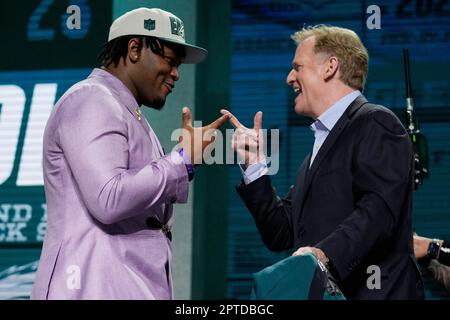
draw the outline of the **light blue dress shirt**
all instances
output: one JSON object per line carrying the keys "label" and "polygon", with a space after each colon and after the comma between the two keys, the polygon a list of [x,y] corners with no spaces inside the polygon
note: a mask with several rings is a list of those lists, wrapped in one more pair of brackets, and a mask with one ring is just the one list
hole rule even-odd
{"label": "light blue dress shirt", "polygon": [[318,152],[329,134],[339,119],[343,114],[350,104],[360,95],[361,95],[360,91],[356,90],[343,97],[318,117],[314,123],[310,127],[314,133],[315,139],[312,153],[310,163],[310,168]]}
{"label": "light blue dress shirt", "polygon": [[[314,134],[315,138],[310,163],[311,166],[317,154],[324,142],[336,123],[348,107],[361,93],[359,90],[355,90],[342,98],[320,115],[310,127]],[[245,185],[254,181],[268,172],[266,161],[264,160],[249,166],[244,170],[243,166],[240,167],[242,171]]]}

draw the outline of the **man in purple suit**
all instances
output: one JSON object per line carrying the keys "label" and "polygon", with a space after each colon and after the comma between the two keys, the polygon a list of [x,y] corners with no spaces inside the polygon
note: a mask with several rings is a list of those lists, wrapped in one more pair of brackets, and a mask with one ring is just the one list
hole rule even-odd
{"label": "man in purple suit", "polygon": [[202,161],[202,154],[209,141],[194,144],[193,137],[221,126],[229,117],[225,115],[206,127],[192,128],[189,108],[183,108],[183,134],[177,150],[165,155],[157,137],[140,111],[140,104],[160,110],[179,77],[178,68],[181,63],[199,63],[207,56],[207,50],[185,43],[183,22],[171,13],[158,9],[141,8],[129,12],[116,19],[111,26],[108,41],[99,57],[103,67],[94,69],[88,78],[72,86],[57,102],[48,121],[44,135],[44,155],[43,166],[48,215],[47,232],[32,294],[32,299],[173,299],[171,271],[171,240],[172,204],[187,202],[189,182],[194,176],[193,165]]}

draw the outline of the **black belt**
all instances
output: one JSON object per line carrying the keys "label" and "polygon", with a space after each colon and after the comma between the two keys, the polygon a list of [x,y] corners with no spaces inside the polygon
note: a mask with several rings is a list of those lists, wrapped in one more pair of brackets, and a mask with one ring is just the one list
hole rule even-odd
{"label": "black belt", "polygon": [[166,224],[161,223],[156,217],[149,217],[146,219],[146,223],[149,228],[154,229],[161,229],[166,236],[170,241],[172,240],[172,236],[170,227]]}

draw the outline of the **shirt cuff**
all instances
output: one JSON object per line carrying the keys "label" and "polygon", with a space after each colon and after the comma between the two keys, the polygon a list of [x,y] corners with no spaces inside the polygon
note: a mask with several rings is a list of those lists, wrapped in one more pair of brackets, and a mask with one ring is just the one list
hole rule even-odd
{"label": "shirt cuff", "polygon": [[180,155],[183,159],[188,175],[189,180],[190,182],[193,178],[195,173],[194,167],[191,162],[190,158],[186,155],[183,148],[182,148],[178,150],[178,151]]}
{"label": "shirt cuff", "polygon": [[239,164],[239,166],[241,170],[243,175],[244,183],[247,185],[256,180],[264,175],[266,175],[268,172],[267,164],[265,159],[261,160],[261,161],[254,164],[250,165],[246,168],[243,164]]}

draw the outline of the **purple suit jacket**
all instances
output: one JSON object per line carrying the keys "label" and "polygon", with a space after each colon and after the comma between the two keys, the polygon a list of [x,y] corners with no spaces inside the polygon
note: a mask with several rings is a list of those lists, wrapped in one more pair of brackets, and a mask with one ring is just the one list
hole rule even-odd
{"label": "purple suit jacket", "polygon": [[139,121],[136,113],[137,103],[131,93],[120,80],[104,70],[95,69],[87,79],[76,84],[63,95],[54,107],[45,129],[43,165],[48,218],[46,235],[32,295],[32,299],[173,299],[171,272],[171,244],[162,231],[147,228],[146,217],[156,216],[161,222],[171,224],[173,203],[187,201],[189,183],[186,169],[183,160],[177,152],[164,155],[158,139],[144,117]]}

